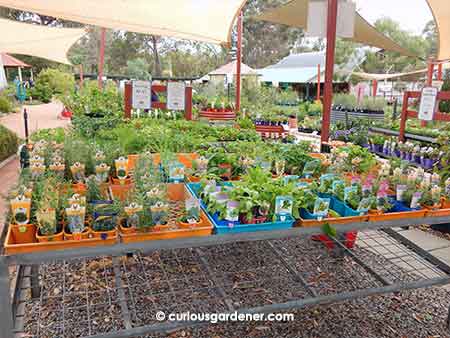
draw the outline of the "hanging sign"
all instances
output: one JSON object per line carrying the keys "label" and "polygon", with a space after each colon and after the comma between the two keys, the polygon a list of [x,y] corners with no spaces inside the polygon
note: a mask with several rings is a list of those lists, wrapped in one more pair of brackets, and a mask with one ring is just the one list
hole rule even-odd
{"label": "hanging sign", "polygon": [[433,119],[436,108],[438,89],[434,87],[424,87],[422,90],[418,118],[425,121],[432,121]]}
{"label": "hanging sign", "polygon": [[[319,1],[309,1],[306,35],[312,37],[326,38],[327,33],[328,1],[321,0]],[[338,7],[336,30],[336,36],[343,38],[353,38],[355,29],[356,3],[339,0]]]}
{"label": "hanging sign", "polygon": [[168,82],[167,87],[167,109],[172,110],[185,110],[185,83],[181,82]]}
{"label": "hanging sign", "polygon": [[132,81],[132,109],[151,109],[151,81]]}

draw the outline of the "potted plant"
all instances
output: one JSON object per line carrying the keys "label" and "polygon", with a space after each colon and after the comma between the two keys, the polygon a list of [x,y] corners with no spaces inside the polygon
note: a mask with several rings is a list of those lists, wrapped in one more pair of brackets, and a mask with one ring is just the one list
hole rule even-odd
{"label": "potted plant", "polygon": [[35,233],[36,229],[34,224],[30,224],[31,203],[31,199],[24,196],[24,195],[20,195],[10,201],[11,211],[11,217],[10,228],[16,242],[17,243],[30,243],[35,242]]}
{"label": "potted plant", "polygon": [[86,208],[81,206],[77,204],[75,204],[65,209],[66,220],[67,222],[66,226],[64,230],[64,236],[66,240],[78,240],[85,239],[89,238],[89,228],[85,225]]}
{"label": "potted plant", "polygon": [[192,197],[185,201],[185,208],[184,215],[179,219],[178,223],[178,227],[182,229],[189,229],[193,227],[199,226],[203,223],[200,217],[200,204],[198,200]]}
{"label": "potted plant", "polygon": [[115,165],[115,169],[117,179],[113,177],[112,179],[113,183],[114,184],[127,185],[131,183],[131,179],[129,178],[128,167],[128,159],[124,158],[125,157],[120,157],[114,161]]}

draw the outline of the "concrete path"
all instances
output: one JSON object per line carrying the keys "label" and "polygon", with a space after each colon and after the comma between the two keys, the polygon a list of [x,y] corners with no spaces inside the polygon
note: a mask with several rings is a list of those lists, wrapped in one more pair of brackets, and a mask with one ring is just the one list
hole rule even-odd
{"label": "concrete path", "polygon": [[[29,130],[30,134],[39,129],[62,127],[66,127],[70,122],[66,120],[62,120],[58,119],[58,116],[62,110],[62,104],[58,102],[51,102],[53,103],[31,106],[23,106],[27,109],[29,116]],[[4,215],[8,207],[6,202],[3,198],[15,185],[19,176],[19,160],[16,158],[11,162],[0,168],[0,226],[3,226]],[[25,138],[23,114],[11,114],[0,119],[0,123],[16,133],[22,138]]]}
{"label": "concrete path", "polygon": [[[23,108],[27,110],[28,114],[28,121],[29,133],[32,134],[35,130],[50,128],[65,127],[71,123],[67,120],[58,119],[58,115],[62,112],[63,106],[60,102],[51,102],[53,103],[31,106],[25,105]],[[0,123],[16,133],[20,138],[25,138],[23,114],[23,109],[21,109],[21,113],[8,115],[0,119]]]}

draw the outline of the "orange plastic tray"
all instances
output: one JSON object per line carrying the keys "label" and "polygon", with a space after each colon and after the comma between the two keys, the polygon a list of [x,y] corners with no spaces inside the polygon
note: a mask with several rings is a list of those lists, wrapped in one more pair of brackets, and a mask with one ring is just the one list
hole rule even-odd
{"label": "orange plastic tray", "polygon": [[73,249],[77,248],[90,247],[112,245],[116,244],[118,242],[118,238],[117,234],[113,237],[104,240],[97,238],[92,238],[80,240],[71,240],[55,241],[34,243],[24,244],[16,244],[14,237],[10,229],[8,229],[4,247],[6,256],[7,255],[19,254],[57,250]]}

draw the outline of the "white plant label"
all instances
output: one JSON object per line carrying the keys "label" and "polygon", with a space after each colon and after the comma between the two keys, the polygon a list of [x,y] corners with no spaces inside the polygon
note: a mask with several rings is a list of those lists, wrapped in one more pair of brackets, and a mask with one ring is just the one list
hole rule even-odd
{"label": "white plant label", "polygon": [[424,87],[422,91],[419,110],[418,119],[426,121],[432,121],[434,116],[437,101],[438,89],[434,87]]}
{"label": "white plant label", "polygon": [[132,81],[132,109],[151,109],[151,81]]}
{"label": "white plant label", "polygon": [[185,110],[185,91],[186,85],[182,82],[168,82],[167,87],[167,109],[172,110]]}

